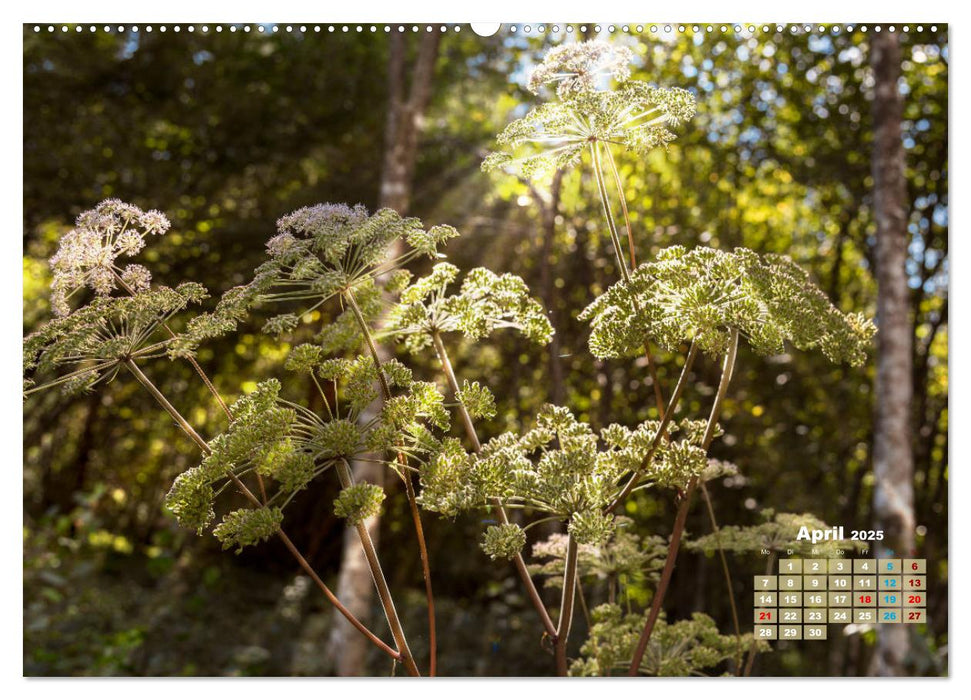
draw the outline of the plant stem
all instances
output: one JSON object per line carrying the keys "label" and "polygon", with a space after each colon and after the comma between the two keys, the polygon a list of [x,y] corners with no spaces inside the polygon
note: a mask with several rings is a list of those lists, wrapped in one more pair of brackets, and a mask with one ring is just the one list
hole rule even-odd
{"label": "plant stem", "polygon": [[[429,558],[415,492],[410,473],[407,470],[407,457],[399,451],[396,458],[402,466],[401,478],[404,482],[411,515],[417,539],[427,602],[430,655],[430,663],[429,676],[435,676],[437,661],[437,648],[435,606],[431,580]],[[391,400],[390,386],[384,373],[382,361],[370,329],[351,291],[347,290],[343,294],[355,317],[376,367],[384,402]]]}
{"label": "plant stem", "polygon": [[604,149],[607,155],[607,160],[611,168],[620,201],[625,223],[627,233],[630,259],[631,272],[637,267],[635,247],[627,204],[622,181],[616,164],[609,146],[605,145]]}
{"label": "plant stem", "polygon": [[[729,597],[738,651],[737,665],[740,664],[741,653],[741,633],[731,577],[725,554],[719,542],[719,530],[711,499],[706,486],[702,484],[702,491],[713,530],[716,536],[716,544]],[[605,144],[604,147],[614,180],[624,217],[628,240],[631,273],[637,268],[635,249],[628,208],[621,178],[616,163],[609,146]],[[652,379],[656,404],[660,415],[665,415],[663,393],[650,346],[650,339],[646,338],[644,344],[649,373]],[[605,190],[601,185],[600,189],[607,218],[612,221],[612,214],[606,205]]]}
{"label": "plant stem", "polygon": [[556,632],[555,652],[557,672],[559,676],[568,676],[567,653],[567,644],[571,628],[577,582],[577,570],[578,546],[572,535],[568,535],[560,614]]}
{"label": "plant stem", "polygon": [[[402,661],[402,654],[392,649],[365,626],[343,605],[326,585],[282,529],[276,533],[286,547],[296,559],[301,567],[311,578],[340,613],[357,629],[383,652],[396,661]],[[176,423],[193,441],[206,456],[211,453],[207,443],[132,360],[128,359],[124,363],[139,383],[146,389],[166,412],[174,419]],[[231,477],[243,494],[257,507],[263,507],[262,502],[232,473]]]}
{"label": "plant stem", "polygon": [[[628,675],[636,676],[657,620],[673,572],[693,493],[699,481],[697,477],[692,477],[689,482],[678,509],[665,563],[654,597],[650,611],[631,662]],[[711,411],[701,447],[706,451],[710,447],[732,375],[738,348],[738,331],[733,328],[728,349],[725,356],[719,386]]]}
{"label": "plant stem", "polygon": [[577,589],[577,598],[587,626],[588,632],[592,626],[592,620],[583,590],[582,583],[578,574],[576,587]]}
{"label": "plant stem", "polygon": [[[609,202],[603,174],[603,165],[598,144],[591,141],[591,150],[594,161],[594,167],[605,218],[611,233],[611,238],[619,264],[622,278],[626,282],[630,282],[630,273],[636,269],[636,255],[631,224],[622,182],[611,152],[609,146],[604,145],[614,178],[625,220],[630,258],[630,271],[625,267],[620,241]],[[649,339],[645,339],[645,355],[647,360],[649,373],[652,379],[655,398],[659,412],[663,412],[663,393],[661,389],[655,361],[651,352]]]}
{"label": "plant stem", "polygon": [[590,148],[594,163],[594,169],[599,192],[604,213],[617,259],[620,272],[625,282],[630,280],[630,275],[625,262],[620,240],[610,207],[603,172],[603,168],[599,149],[596,141],[590,141]]}
{"label": "plant stem", "polygon": [[687,382],[688,375],[697,355],[697,345],[692,342],[678,382],[666,408],[662,414],[658,430],[647,453],[638,468],[631,476],[627,483],[615,500],[608,507],[606,512],[611,513],[623,502],[636,486],[642,471],[648,467],[658,448],[674,415]]}
{"label": "plant stem", "polygon": [[[532,603],[540,618],[547,635],[555,642],[557,635],[556,629],[551,619],[544,603],[529,573],[521,552],[517,553],[513,561],[518,574],[526,589]],[[445,346],[438,331],[432,333],[433,342],[448,383],[453,395],[458,396],[459,386]],[[476,453],[481,452],[481,444],[471,417],[463,403],[458,400],[458,408],[467,435],[473,446]],[[492,500],[493,506],[497,520],[504,525],[510,523],[505,509],[497,498]]]}
{"label": "plant stem", "polygon": [[728,597],[736,640],[736,669],[740,670],[743,655],[739,617],[735,599],[733,586],[731,582],[731,575],[726,556],[721,544],[720,535],[720,529],[717,522],[711,498],[706,485],[703,481],[700,485],[703,498],[715,538],[716,546],[719,556],[723,576],[728,588]]}
{"label": "plant stem", "polygon": [[[363,522],[358,522],[355,526],[358,532],[372,578],[386,616],[391,632],[402,658],[402,663],[407,667],[412,666],[417,676],[417,669],[406,638],[372,540],[366,526]],[[342,459],[335,464],[336,471],[343,488],[348,488],[355,483],[349,466],[346,460]]]}
{"label": "plant stem", "polygon": [[[233,422],[234,418],[229,408],[221,396],[214,384],[193,356],[187,355],[185,358],[194,369],[203,382],[209,392],[213,396],[230,423]],[[131,296],[135,296],[136,292],[131,288],[117,272],[113,270],[113,275],[120,286]],[[264,502],[267,500],[267,494],[262,476],[257,472],[256,477],[261,495]],[[167,323],[163,322],[162,326],[169,334],[173,339],[177,337],[176,334]]]}

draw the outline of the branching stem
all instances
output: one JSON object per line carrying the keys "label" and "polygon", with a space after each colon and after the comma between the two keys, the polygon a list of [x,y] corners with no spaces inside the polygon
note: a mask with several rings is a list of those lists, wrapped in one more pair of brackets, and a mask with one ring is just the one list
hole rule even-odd
{"label": "branching stem", "polygon": [[[521,552],[517,554],[513,561],[520,578],[524,585],[535,610],[539,615],[544,628],[548,636],[555,642],[557,635],[556,628],[529,573]],[[448,383],[453,395],[458,396],[459,386],[445,346],[439,333],[435,331],[432,335],[433,342]],[[458,401],[458,409],[468,437],[477,453],[481,451],[481,444],[471,417],[463,403]],[[493,506],[497,520],[504,525],[509,523],[507,512],[498,499],[493,499]]]}
{"label": "branching stem", "polygon": [[[694,476],[689,482],[678,509],[665,563],[658,586],[655,592],[650,611],[633,656],[627,675],[636,676],[657,620],[674,568],[692,497],[699,480]],[[738,331],[733,329],[724,360],[719,386],[713,404],[701,447],[707,451],[711,443],[732,376],[738,347]]]}
{"label": "branching stem", "polygon": [[[407,469],[407,457],[399,451],[396,458],[403,468],[400,475],[405,484],[406,494],[418,544],[427,602],[430,654],[429,676],[434,676],[436,671],[437,657],[436,623],[434,597],[432,589],[429,558],[415,492],[411,476]],[[370,354],[375,364],[384,402],[391,399],[390,385],[384,373],[382,361],[369,326],[352,292],[346,291],[343,295],[352,311],[363,335]]]}
{"label": "branching stem", "polygon": [[[364,625],[343,605],[326,585],[282,529],[276,533],[285,546],[292,554],[302,568],[339,612],[359,631],[383,652],[396,661],[405,662],[401,654],[390,647]],[[125,361],[126,366],[136,379],[153,397],[185,433],[199,448],[202,453],[208,455],[211,451],[206,442],[131,359]],[[234,475],[230,475],[243,495],[256,507],[263,507],[262,502]]]}
{"label": "branching stem", "polygon": [[675,413],[682,394],[687,384],[687,379],[697,354],[697,345],[693,342],[690,347],[678,382],[666,408],[663,412],[657,432],[648,451],[637,470],[632,474],[626,485],[618,496],[608,507],[606,512],[611,513],[623,502],[636,487],[642,473],[650,464],[658,448]]}
{"label": "branching stem", "polygon": [[[392,634],[405,666],[414,666],[414,661],[402,626],[398,615],[374,545],[365,523],[361,521],[355,525],[365,554],[370,572]],[[343,488],[347,488],[355,484],[349,465],[346,460],[342,459],[335,464],[337,474]],[[415,676],[418,668],[414,668]]]}

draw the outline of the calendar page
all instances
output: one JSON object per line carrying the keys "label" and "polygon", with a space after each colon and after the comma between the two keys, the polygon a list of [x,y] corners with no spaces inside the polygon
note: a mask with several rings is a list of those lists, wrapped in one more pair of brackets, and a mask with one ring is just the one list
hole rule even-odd
{"label": "calendar page", "polygon": [[158,7],[151,22],[132,14],[26,7],[22,28],[22,154],[23,677],[445,677],[748,678],[949,677],[949,463],[949,26],[945,21],[776,23],[738,7],[738,21],[649,21],[681,9],[595,7],[543,22],[390,21],[325,21],[327,6],[287,11],[268,5],[178,18]]}

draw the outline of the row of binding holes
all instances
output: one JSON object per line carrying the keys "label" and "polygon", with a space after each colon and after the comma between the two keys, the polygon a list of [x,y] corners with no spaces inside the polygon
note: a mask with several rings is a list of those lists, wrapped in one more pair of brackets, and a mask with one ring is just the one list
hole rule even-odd
{"label": "row of binding holes", "polygon": [[[605,28],[610,33],[669,33],[676,32],[712,33],[745,32],[752,34],[784,33],[821,34],[859,31],[865,33],[869,31],[880,32],[884,29],[890,32],[924,32],[925,26],[895,25],[834,25],[830,27],[815,25],[609,25]],[[291,33],[350,32],[419,32],[448,31],[449,27],[445,25],[366,25],[241,25],[215,26],[201,25],[197,29],[203,33],[213,31],[220,33],[227,29],[231,32]],[[561,31],[561,25],[535,25],[510,25],[507,31],[511,33],[557,33]],[[101,27],[90,25],[87,30],[95,33],[100,27],[103,31],[132,32],[144,31],[150,33],[157,28],[151,26],[117,26],[105,25]],[[65,33],[73,30],[79,34],[85,30],[81,25],[70,27],[66,25],[34,25],[34,33],[60,31]],[[562,29],[569,33],[576,31],[586,33],[591,27],[587,25],[564,25]],[[183,30],[182,25],[159,25],[157,31],[164,33],[168,31],[178,33]],[[197,30],[196,25],[186,25],[184,30],[191,33]],[[600,33],[604,30],[602,25],[592,25],[593,32]],[[460,26],[454,24],[451,31],[461,32]],[[934,24],[929,31],[936,32],[939,28]]]}
{"label": "row of binding holes", "polygon": [[[355,32],[360,33],[367,31],[374,33],[381,31],[388,33],[394,31],[402,33],[410,31],[416,33],[421,31],[430,32],[437,30],[443,33],[448,31],[449,27],[445,25],[400,25],[396,26],[388,25],[325,25],[216,25],[212,27],[208,25],[188,25],[184,27],[180,25],[141,26],[107,25],[101,27],[92,25],[87,27],[88,31],[93,33],[101,29],[106,32],[121,32],[130,31],[136,33],[140,31],[150,33],[156,30],[163,33],[170,31],[177,33],[183,31],[208,33],[212,31],[220,33],[227,29],[229,32],[288,33]],[[73,30],[77,33],[83,32],[85,28],[80,25],[73,26],[63,25],[59,27],[55,25],[34,25],[33,30],[37,33],[44,31],[52,32],[59,30],[65,33]],[[455,24],[451,31],[460,32],[461,28]]]}

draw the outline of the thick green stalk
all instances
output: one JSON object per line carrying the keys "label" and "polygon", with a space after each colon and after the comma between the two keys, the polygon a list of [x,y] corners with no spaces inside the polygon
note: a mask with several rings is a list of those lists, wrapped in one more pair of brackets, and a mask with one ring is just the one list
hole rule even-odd
{"label": "thick green stalk", "polygon": [[[692,497],[698,483],[698,477],[693,477],[689,482],[678,510],[664,567],[654,597],[650,611],[631,662],[628,675],[636,676],[657,620],[674,568]],[[701,447],[706,451],[710,447],[732,375],[738,348],[738,330],[733,330],[724,361],[718,389],[711,411]]]}
{"label": "thick green stalk", "polygon": [[[526,589],[534,608],[540,616],[541,621],[548,636],[555,641],[556,637],[556,629],[537,589],[529,573],[521,553],[517,553],[513,561],[518,574]],[[443,368],[448,383],[453,395],[458,396],[459,386],[445,346],[438,332],[433,332],[432,337],[435,349]],[[458,400],[458,409],[468,437],[477,453],[481,451],[481,444],[471,417],[463,403]],[[509,524],[508,516],[499,499],[493,499],[493,505],[497,520],[502,524]]]}
{"label": "thick green stalk", "polygon": [[[402,657],[400,653],[392,649],[365,626],[342,604],[327,586],[281,528],[276,534],[298,562],[301,567],[311,578],[340,613],[359,631],[384,653],[397,661],[401,661]],[[131,359],[125,361],[126,366],[136,379],[153,397],[166,412],[174,419],[176,423],[193,441],[205,455],[210,454],[210,448],[206,442]],[[257,507],[263,507],[262,502],[234,475],[230,476],[243,494]]]}
{"label": "thick green stalk", "polygon": [[[431,581],[429,558],[415,492],[411,477],[407,469],[407,458],[399,451],[396,458],[402,466],[401,477],[405,484],[406,494],[419,548],[420,559],[425,587],[428,617],[430,656],[429,676],[435,676],[437,661],[437,649],[435,607]],[[351,291],[346,291],[343,296],[350,306],[364,338],[377,370],[383,398],[385,402],[391,399],[390,386],[384,373],[381,359],[369,327]]]}
{"label": "thick green stalk", "polygon": [[[372,578],[383,608],[393,637],[400,653],[402,662],[414,675],[419,675],[398,615],[374,545],[367,528],[363,522],[358,522],[355,526],[358,532]],[[335,464],[336,471],[343,488],[347,488],[355,484],[349,465],[342,459]]]}
{"label": "thick green stalk", "polygon": [[559,676],[568,676],[567,646],[572,623],[577,580],[578,546],[572,535],[568,535],[560,613],[556,633],[555,648],[556,668]]}

